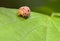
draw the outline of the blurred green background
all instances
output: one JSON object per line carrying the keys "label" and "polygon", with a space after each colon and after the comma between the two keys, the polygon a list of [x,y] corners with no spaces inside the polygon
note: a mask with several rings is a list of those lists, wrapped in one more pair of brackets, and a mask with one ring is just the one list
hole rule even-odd
{"label": "blurred green background", "polygon": [[15,8],[17,8],[17,9],[22,6],[26,6],[25,5],[30,7],[32,11],[39,12],[40,13],[44,13],[49,15],[53,12],[60,12],[60,0],[0,0],[0,7]]}
{"label": "blurred green background", "polygon": [[32,8],[39,7],[43,5],[47,2],[49,1],[47,0],[0,0],[0,6],[13,8],[20,8],[18,7],[26,5],[31,7]]}

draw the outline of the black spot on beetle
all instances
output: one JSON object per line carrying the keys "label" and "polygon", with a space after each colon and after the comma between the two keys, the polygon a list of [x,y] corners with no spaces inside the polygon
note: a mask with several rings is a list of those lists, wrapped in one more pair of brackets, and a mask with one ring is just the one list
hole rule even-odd
{"label": "black spot on beetle", "polygon": [[24,9],[24,8],[23,7],[23,9]]}
{"label": "black spot on beetle", "polygon": [[29,10],[28,11],[29,13]]}
{"label": "black spot on beetle", "polygon": [[26,13],[25,12],[25,14],[26,14]]}

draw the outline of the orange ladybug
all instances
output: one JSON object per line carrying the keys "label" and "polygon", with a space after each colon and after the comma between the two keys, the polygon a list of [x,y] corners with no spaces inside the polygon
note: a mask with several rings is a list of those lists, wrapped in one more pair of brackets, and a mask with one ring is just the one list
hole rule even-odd
{"label": "orange ladybug", "polygon": [[24,17],[29,17],[30,15],[30,8],[27,6],[23,6],[19,8],[18,11],[18,16],[22,15],[20,16]]}

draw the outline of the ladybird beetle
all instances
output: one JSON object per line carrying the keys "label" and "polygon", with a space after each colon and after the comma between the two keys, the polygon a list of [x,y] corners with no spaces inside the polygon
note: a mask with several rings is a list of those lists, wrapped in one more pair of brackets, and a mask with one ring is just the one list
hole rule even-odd
{"label": "ladybird beetle", "polygon": [[23,6],[19,8],[18,11],[18,16],[22,15],[20,16],[24,17],[29,17],[30,15],[30,8],[27,6]]}

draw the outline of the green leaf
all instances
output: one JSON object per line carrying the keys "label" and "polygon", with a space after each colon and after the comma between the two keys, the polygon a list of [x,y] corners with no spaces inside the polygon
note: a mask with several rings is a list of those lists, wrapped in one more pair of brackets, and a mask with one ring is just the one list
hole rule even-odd
{"label": "green leaf", "polygon": [[45,15],[41,13],[31,12],[31,14],[29,18],[27,19],[21,18],[23,17],[18,17],[17,12],[19,11],[16,9],[12,9],[0,7],[0,41],[60,41],[60,27],[59,29],[60,25],[60,18],[56,17],[52,17]]}

